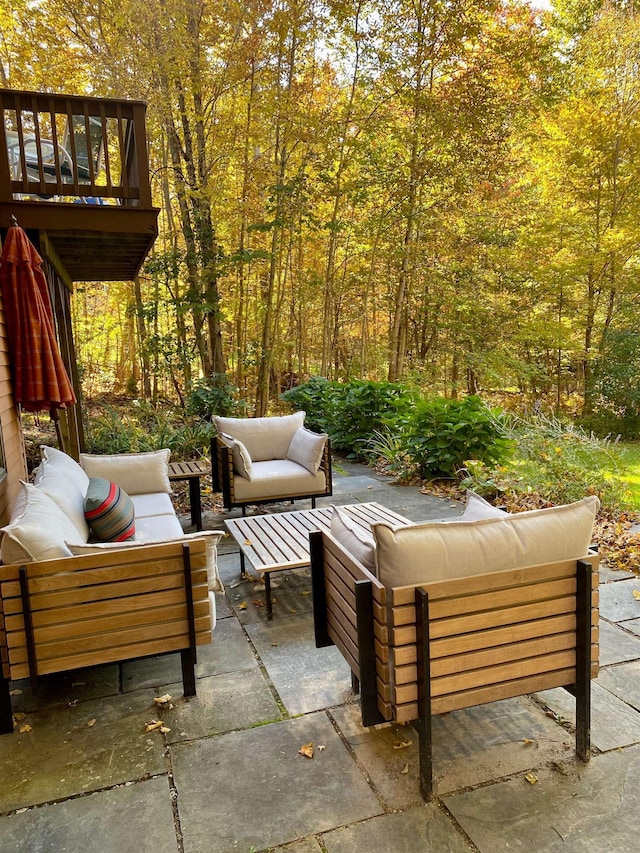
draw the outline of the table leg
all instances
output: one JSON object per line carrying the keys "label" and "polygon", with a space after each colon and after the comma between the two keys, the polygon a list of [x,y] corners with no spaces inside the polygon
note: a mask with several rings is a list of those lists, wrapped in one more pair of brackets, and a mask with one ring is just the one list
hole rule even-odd
{"label": "table leg", "polygon": [[199,476],[197,477],[190,477],[189,482],[191,517],[192,524],[195,524],[197,532],[203,530],[202,519],[201,501],[200,480]]}
{"label": "table leg", "polygon": [[272,620],[273,616],[271,594],[271,588],[270,573],[268,572],[264,572],[265,591],[266,608],[267,618],[268,621]]}
{"label": "table leg", "polygon": [[246,578],[245,556],[241,548],[240,551],[240,562],[241,568],[240,579],[242,580]]}

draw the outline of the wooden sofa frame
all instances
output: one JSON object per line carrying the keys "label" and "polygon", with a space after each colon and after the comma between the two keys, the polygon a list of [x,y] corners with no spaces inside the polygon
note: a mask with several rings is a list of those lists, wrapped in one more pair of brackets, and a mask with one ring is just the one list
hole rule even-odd
{"label": "wooden sofa frame", "polygon": [[0,734],[13,732],[13,723],[9,682],[29,677],[35,690],[39,676],[99,664],[118,662],[140,657],[180,651],[185,696],[195,695],[196,646],[212,642],[212,621],[207,578],[205,541],[195,539],[185,543],[179,541],[37,562],[0,566]]}
{"label": "wooden sofa frame", "polygon": [[310,533],[312,581],[316,647],[337,646],[351,668],[354,690],[361,693],[362,720],[364,727],[386,722],[413,723],[418,733],[420,792],[426,802],[433,797],[431,719],[434,715],[556,687],[564,687],[576,697],[576,754],[585,763],[590,758],[590,680],[598,673],[598,554],[591,552],[582,559],[388,589],[326,532]]}
{"label": "wooden sofa frame", "polygon": [[324,491],[313,494],[300,493],[274,494],[262,499],[249,498],[245,500],[238,499],[235,494],[234,483],[235,474],[233,464],[232,449],[226,445],[218,435],[212,437],[211,442],[212,475],[213,491],[222,493],[223,499],[223,505],[226,509],[241,508],[244,517],[247,506],[284,501],[311,499],[313,509],[316,505],[316,497],[332,496],[332,470],[330,440],[326,441],[319,470],[324,472],[326,485]]}

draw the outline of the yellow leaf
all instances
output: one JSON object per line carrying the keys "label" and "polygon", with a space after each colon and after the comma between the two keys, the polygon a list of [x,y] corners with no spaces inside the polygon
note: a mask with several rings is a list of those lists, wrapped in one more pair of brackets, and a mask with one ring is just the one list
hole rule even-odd
{"label": "yellow leaf", "polygon": [[529,784],[533,785],[535,784],[539,781],[537,776],[533,773],[528,773],[524,777]]}
{"label": "yellow leaf", "polygon": [[408,774],[409,770],[409,766],[408,763],[407,763],[400,772],[402,774]]}
{"label": "yellow leaf", "polygon": [[147,723],[145,729],[145,733],[147,733],[163,727],[164,723],[163,721],[152,720]]}
{"label": "yellow leaf", "polygon": [[96,723],[96,719],[95,718],[90,720],[87,723],[87,728],[89,728],[93,727]]}
{"label": "yellow leaf", "polygon": [[13,716],[16,721],[20,721],[24,719],[25,719],[26,715],[24,713],[20,712],[16,712]]}
{"label": "yellow leaf", "polygon": [[160,732],[165,733],[167,733],[171,731],[170,727],[162,726],[160,728]]}
{"label": "yellow leaf", "polygon": [[535,745],[537,746],[538,744],[536,740],[528,738],[524,738],[523,742],[525,746]]}
{"label": "yellow leaf", "polygon": [[640,590],[633,590],[633,593],[632,591],[633,596],[636,600],[640,600]]}
{"label": "yellow leaf", "polygon": [[410,740],[405,740],[403,741],[397,742],[393,745],[393,749],[403,749],[408,747],[412,745],[412,741]]}
{"label": "yellow leaf", "polygon": [[245,541],[244,539],[244,544],[248,546],[250,546],[252,545],[252,541],[247,539]]}
{"label": "yellow leaf", "polygon": [[28,724],[24,724],[26,725],[21,726],[19,730],[20,733],[27,733],[32,731],[32,726]]}
{"label": "yellow leaf", "polygon": [[243,601],[238,605],[238,609],[242,610],[246,610],[247,609],[247,605],[246,602]]}
{"label": "yellow leaf", "polygon": [[171,702],[172,698],[171,694],[166,693],[159,697],[154,698],[154,702],[158,705],[162,705]]}
{"label": "yellow leaf", "polygon": [[314,755],[314,746],[313,742],[301,746],[297,753],[311,759],[312,759]]}

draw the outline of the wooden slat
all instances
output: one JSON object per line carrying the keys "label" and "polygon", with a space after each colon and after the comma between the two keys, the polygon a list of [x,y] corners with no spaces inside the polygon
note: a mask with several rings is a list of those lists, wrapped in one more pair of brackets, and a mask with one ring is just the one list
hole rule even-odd
{"label": "wooden slat", "polygon": [[[429,581],[422,586],[429,591],[430,603],[442,598],[456,598],[463,588],[465,594],[481,593],[493,589],[502,589],[512,586],[526,586],[530,584],[569,576],[575,573],[576,559],[545,564],[538,566],[512,570],[506,570],[438,581]],[[415,600],[415,585],[395,587],[389,592],[392,607],[413,604]],[[597,570],[599,563],[599,555],[591,552],[582,559],[592,564],[595,586],[597,587]]]}

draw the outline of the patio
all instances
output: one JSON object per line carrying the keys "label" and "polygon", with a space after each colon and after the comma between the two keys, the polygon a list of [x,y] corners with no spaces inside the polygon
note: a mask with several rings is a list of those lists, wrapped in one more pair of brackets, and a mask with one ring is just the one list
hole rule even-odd
{"label": "patio", "polygon": [[[640,577],[601,569],[600,676],[592,685],[592,760],[587,766],[574,759],[571,727],[573,700],[563,689],[452,713],[434,719],[435,802],[423,805],[417,786],[417,738],[411,727],[362,728],[347,666],[334,648],[315,650],[309,570],[283,572],[273,577],[274,620],[267,623],[262,585],[253,579],[239,584],[240,562],[236,544],[227,537],[220,548],[219,564],[227,595],[218,597],[218,621],[212,645],[198,649],[198,697],[183,699],[178,654],[45,678],[36,698],[25,681],[13,701],[25,731],[0,738],[0,771],[7,782],[0,793],[0,853],[64,851],[187,853],[278,850],[299,853],[349,853],[370,850],[447,853],[517,849],[533,851],[635,851],[640,781],[640,600]],[[422,495],[416,488],[397,486],[365,467],[341,462],[334,474],[334,494],[317,505],[376,501],[412,519],[423,520],[460,512],[451,502]],[[237,510],[224,516],[204,512],[204,527],[210,529],[241,513]],[[144,731],[151,720],[162,720],[166,730]],[[298,754],[301,746],[313,743],[313,759]],[[159,707],[153,700],[169,693],[172,702]]]}

